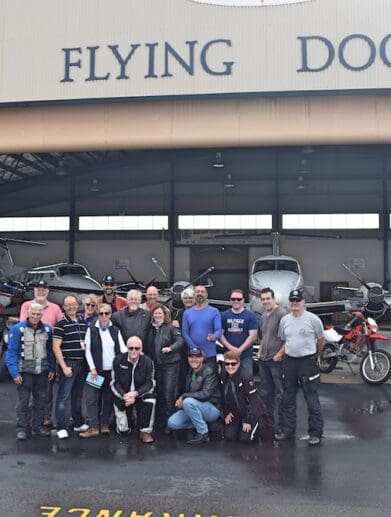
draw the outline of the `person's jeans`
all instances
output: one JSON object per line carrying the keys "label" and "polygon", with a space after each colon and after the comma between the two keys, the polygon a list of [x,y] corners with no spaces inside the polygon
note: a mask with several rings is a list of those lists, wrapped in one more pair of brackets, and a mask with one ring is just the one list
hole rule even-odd
{"label": "person's jeans", "polygon": [[278,433],[281,429],[281,422],[282,418],[281,413],[281,403],[284,389],[283,380],[283,361],[277,362],[271,360],[259,360],[258,365],[261,384],[261,393],[266,403],[269,414],[273,421],[275,430]]}
{"label": "person's jeans", "polygon": [[73,374],[71,377],[66,377],[61,368],[59,374],[59,383],[55,410],[57,426],[57,429],[67,429],[66,420],[66,405],[69,398],[71,398],[71,413],[74,427],[79,427],[84,424],[84,419],[82,415],[82,397],[87,374],[86,363],[84,360],[67,360],[66,365],[72,368]]}
{"label": "person's jeans", "polygon": [[220,410],[209,401],[200,401],[191,397],[186,397],[183,402],[183,408],[172,415],[168,421],[168,427],[173,430],[189,429],[196,428],[197,433],[204,434],[208,432],[208,427],[207,423],[216,421],[220,415]]}
{"label": "person's jeans", "polygon": [[252,356],[249,356],[245,357],[241,357],[240,362],[240,367],[251,377],[253,377],[253,360]]}
{"label": "person's jeans", "polygon": [[109,425],[113,411],[114,395],[111,389],[110,383],[111,377],[111,371],[99,371],[99,375],[104,377],[105,379],[100,389],[91,386],[86,383],[86,402],[87,418],[89,426],[96,429],[99,428],[99,422],[102,425]]}

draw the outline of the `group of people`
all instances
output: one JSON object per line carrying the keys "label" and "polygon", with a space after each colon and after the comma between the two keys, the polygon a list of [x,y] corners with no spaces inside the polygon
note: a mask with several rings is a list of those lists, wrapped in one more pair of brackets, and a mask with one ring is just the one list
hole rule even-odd
{"label": "group of people", "polygon": [[[9,334],[6,364],[18,390],[16,438],[25,441],[30,435],[49,436],[52,423],[54,378],[58,375],[58,387],[54,410],[58,439],[68,439],[70,423],[81,438],[86,439],[111,433],[111,423],[121,435],[136,431],[143,443],[153,442],[155,430],[167,435],[184,430],[188,445],[198,445],[209,441],[211,431],[215,430],[226,439],[250,442],[258,437],[261,428],[274,429],[276,441],[294,438],[296,425],[296,398],[298,387],[302,388],[309,412],[308,428],[310,446],[320,444],[324,424],[318,397],[319,373],[315,359],[323,344],[323,325],[318,317],[306,311],[303,291],[295,290],[290,293],[290,313],[278,306],[271,288],[263,289],[260,294],[264,310],[260,329],[261,343],[258,362],[261,383],[258,391],[253,378],[253,346],[259,335],[259,323],[255,316],[244,304],[244,292],[234,288],[230,294],[230,308],[221,313],[209,304],[207,289],[202,284],[184,289],[181,295],[183,308],[171,310],[158,302],[158,288],[148,286],[144,305],[141,291],[130,289],[125,299],[116,294],[117,285],[112,275],[106,275],[102,283],[103,296],[89,295],[83,299],[83,309],[80,313],[78,300],[73,295],[65,296],[62,309],[48,301],[49,287],[42,279],[34,289],[34,299],[23,304],[19,323],[13,326]],[[224,347],[224,363],[220,370],[216,360],[218,346]],[[71,421],[67,413],[68,400],[71,407]],[[86,411],[84,417],[82,401],[84,394]]]}

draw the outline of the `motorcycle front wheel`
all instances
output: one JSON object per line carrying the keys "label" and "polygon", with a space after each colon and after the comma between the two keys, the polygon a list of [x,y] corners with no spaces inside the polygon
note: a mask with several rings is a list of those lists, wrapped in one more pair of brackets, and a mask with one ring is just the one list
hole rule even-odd
{"label": "motorcycle front wheel", "polygon": [[389,379],[391,375],[391,355],[384,350],[378,350],[372,351],[373,364],[372,368],[369,352],[363,358],[360,365],[360,373],[364,381],[369,384],[373,385],[377,385],[385,383]]}
{"label": "motorcycle front wheel", "polygon": [[332,372],[335,368],[338,361],[336,354],[336,347],[330,343],[326,343],[322,351],[318,357],[318,365],[321,373],[328,373]]}

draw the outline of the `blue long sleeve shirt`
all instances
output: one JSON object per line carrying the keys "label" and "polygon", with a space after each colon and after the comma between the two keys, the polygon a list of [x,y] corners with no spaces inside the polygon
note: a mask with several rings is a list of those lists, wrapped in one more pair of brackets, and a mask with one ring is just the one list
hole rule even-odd
{"label": "blue long sleeve shirt", "polygon": [[184,312],[182,328],[182,334],[189,348],[198,347],[203,351],[206,357],[211,357],[216,356],[216,344],[207,340],[207,336],[210,332],[215,335],[216,339],[220,339],[222,332],[222,325],[220,313],[216,308],[207,305],[206,307],[199,309],[192,307]]}

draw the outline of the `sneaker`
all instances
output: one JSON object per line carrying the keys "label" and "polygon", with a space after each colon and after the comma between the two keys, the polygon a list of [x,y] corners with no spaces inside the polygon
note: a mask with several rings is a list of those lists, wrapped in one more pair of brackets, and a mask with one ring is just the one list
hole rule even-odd
{"label": "sneaker", "polygon": [[318,436],[310,436],[308,441],[308,445],[314,446],[316,445],[320,445],[321,441],[321,438]]}
{"label": "sneaker", "polygon": [[88,430],[89,429],[89,425],[84,423],[85,424],[81,424],[83,425],[77,427],[73,427],[73,430],[76,432],[84,432]]}
{"label": "sneaker", "polygon": [[276,433],[274,436],[277,441],[291,440],[295,438],[296,437],[292,434],[290,434],[283,432],[278,432],[280,433]]}
{"label": "sneaker", "polygon": [[193,438],[187,441],[187,444],[192,445],[198,445],[204,443],[209,442],[210,438],[208,433],[201,434],[203,433],[196,433]]}
{"label": "sneaker", "polygon": [[23,441],[27,439],[27,432],[25,431],[18,431],[16,435],[16,439],[19,441]]}
{"label": "sneaker", "polygon": [[143,443],[150,443],[154,442],[154,439],[150,433],[144,432],[140,432],[140,438]]}
{"label": "sneaker", "polygon": [[84,438],[90,438],[94,437],[99,436],[99,429],[95,428],[90,428],[84,432],[79,433],[79,437]]}
{"label": "sneaker", "polygon": [[69,438],[69,434],[67,430],[65,429],[61,429],[57,431],[57,437],[60,439],[67,439]]}
{"label": "sneaker", "polygon": [[35,430],[33,430],[32,434],[33,436],[42,437],[50,437],[51,435],[51,434],[50,430],[46,429],[44,428],[46,427],[42,427]]}
{"label": "sneaker", "polygon": [[107,435],[110,434],[110,429],[108,425],[101,425],[101,434]]}

